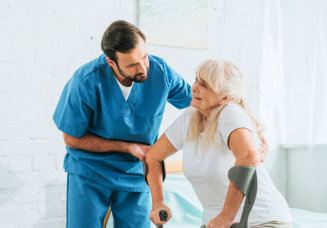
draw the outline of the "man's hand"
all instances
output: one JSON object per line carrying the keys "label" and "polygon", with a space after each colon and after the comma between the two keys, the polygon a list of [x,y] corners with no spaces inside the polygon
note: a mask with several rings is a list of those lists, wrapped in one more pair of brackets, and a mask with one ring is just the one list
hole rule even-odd
{"label": "man's hand", "polygon": [[141,162],[144,161],[146,152],[150,149],[150,146],[142,144],[136,143],[130,143],[130,145],[128,147],[128,153],[129,153],[134,156],[138,158]]}
{"label": "man's hand", "polygon": [[269,149],[269,146],[264,137],[260,134],[259,137],[262,143],[262,145],[259,151],[259,158],[260,162],[264,162],[266,156]]}

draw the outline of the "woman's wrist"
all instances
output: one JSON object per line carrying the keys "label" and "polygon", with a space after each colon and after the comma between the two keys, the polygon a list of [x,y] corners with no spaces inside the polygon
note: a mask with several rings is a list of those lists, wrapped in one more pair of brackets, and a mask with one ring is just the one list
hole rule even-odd
{"label": "woman's wrist", "polygon": [[217,216],[220,217],[221,220],[224,221],[225,224],[232,225],[234,221],[234,218],[227,213],[224,213],[223,211]]}
{"label": "woman's wrist", "polygon": [[159,205],[163,205],[164,204],[164,200],[155,200],[157,201],[152,201],[152,207],[155,207]]}

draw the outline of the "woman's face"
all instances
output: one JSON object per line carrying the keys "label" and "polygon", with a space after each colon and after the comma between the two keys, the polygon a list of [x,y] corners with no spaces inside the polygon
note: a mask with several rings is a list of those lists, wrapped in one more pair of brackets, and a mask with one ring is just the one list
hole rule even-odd
{"label": "woman's face", "polygon": [[222,104],[224,99],[222,95],[213,91],[206,82],[201,79],[198,77],[196,77],[196,81],[194,83],[192,87],[192,95],[191,106],[195,108],[207,117],[208,117],[211,111],[212,110],[217,107],[217,106]]}

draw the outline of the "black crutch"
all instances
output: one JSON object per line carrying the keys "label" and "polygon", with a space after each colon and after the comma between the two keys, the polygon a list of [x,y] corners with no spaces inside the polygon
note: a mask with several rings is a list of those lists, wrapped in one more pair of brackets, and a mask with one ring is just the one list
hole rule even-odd
{"label": "black crutch", "polygon": [[[166,221],[168,218],[168,212],[165,210],[160,210],[159,213],[159,217],[161,221]],[[166,177],[166,173],[165,164],[163,160],[161,163],[163,179],[163,183]],[[144,171],[144,175],[145,181],[147,184],[146,173],[147,175],[147,170],[145,162],[143,163]],[[163,226],[161,225],[157,225],[157,228],[163,228]]]}

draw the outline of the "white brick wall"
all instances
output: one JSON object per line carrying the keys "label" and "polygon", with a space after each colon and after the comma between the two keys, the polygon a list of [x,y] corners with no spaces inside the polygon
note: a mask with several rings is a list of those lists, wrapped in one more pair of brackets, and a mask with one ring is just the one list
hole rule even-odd
{"label": "white brick wall", "polygon": [[65,149],[61,134],[52,123],[52,115],[64,85],[78,66],[95,57],[101,53],[100,42],[105,28],[114,20],[123,19],[136,23],[136,16],[137,2],[133,0],[116,1],[112,0],[81,1],[73,0],[44,1],[30,0],[0,0],[0,32],[1,36],[0,49],[0,228],[30,227],[35,228],[52,228],[65,227],[66,177],[62,167]]}
{"label": "white brick wall", "polygon": [[[46,1],[30,0],[0,0],[0,157],[0,228],[18,227],[47,228],[65,227],[66,175],[63,171],[62,166],[65,150],[61,135],[52,122],[52,115],[63,87],[76,68],[100,54],[100,40],[105,29],[113,20],[124,19],[136,24],[137,18],[137,0],[99,0],[91,1],[69,0],[50,0]],[[209,4],[209,50],[204,51],[167,47],[149,46],[150,53],[163,57],[192,84],[194,77],[194,69],[203,60],[210,57],[225,58],[237,63],[241,68],[245,76],[255,82],[259,72],[262,37],[262,12],[264,3],[260,0],[242,1],[244,0],[211,0]],[[257,105],[256,84],[250,83],[246,92],[251,99],[251,104]],[[163,128],[176,117],[176,111],[169,107],[163,123]]]}

